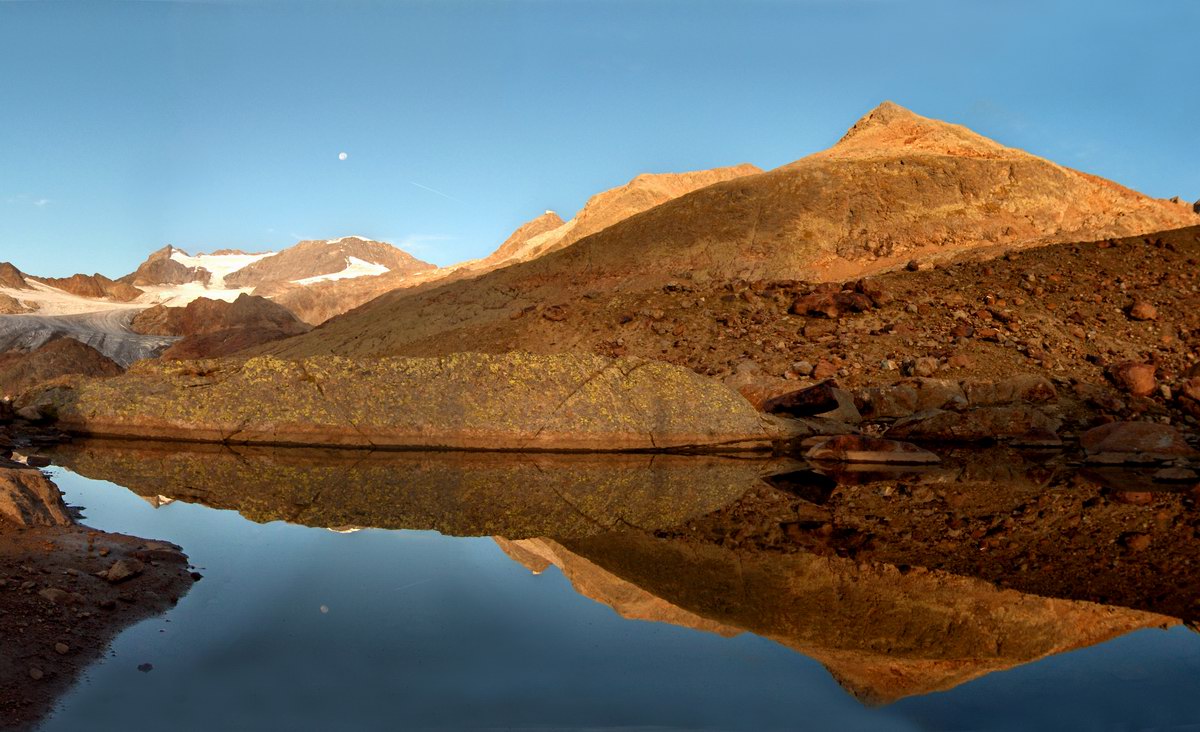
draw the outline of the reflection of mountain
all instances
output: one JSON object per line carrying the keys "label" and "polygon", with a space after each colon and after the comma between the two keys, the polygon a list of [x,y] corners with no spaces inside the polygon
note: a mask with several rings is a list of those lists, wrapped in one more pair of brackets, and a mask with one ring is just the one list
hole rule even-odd
{"label": "reflection of mountain", "polygon": [[1158,615],[1084,602],[1044,598],[1001,589],[981,580],[922,570],[903,571],[888,565],[866,566],[852,560],[801,553],[787,554],[730,550],[715,545],[657,538],[631,531],[567,540],[534,539],[514,542],[497,540],[506,553],[530,568],[557,565],[582,595],[612,606],[622,617],[670,623],[729,636],[743,631],[765,636],[821,662],[854,695],[870,703],[887,703],[908,696],[948,689],[980,676],[1095,643],[1142,628],[1163,627],[1175,621]]}
{"label": "reflection of mountain", "polygon": [[711,457],[624,455],[387,452],[256,448],[99,441],[62,445],[55,450],[54,462],[85,476],[111,481],[147,498],[170,498],[237,511],[257,523],[278,520],[318,527],[368,527],[398,529],[433,529],[449,535],[580,536],[623,528],[655,529],[671,527],[729,504],[757,482],[768,466],[756,461]]}

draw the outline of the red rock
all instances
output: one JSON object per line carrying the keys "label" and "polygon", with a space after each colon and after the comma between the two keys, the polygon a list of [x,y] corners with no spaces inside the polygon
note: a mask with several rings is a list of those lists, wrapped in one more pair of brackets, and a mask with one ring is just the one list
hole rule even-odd
{"label": "red rock", "polygon": [[1129,307],[1128,314],[1131,319],[1139,321],[1152,321],[1157,319],[1158,315],[1156,307],[1150,303],[1144,301],[1140,301]]}
{"label": "red rock", "polygon": [[812,373],[812,377],[816,379],[827,379],[836,375],[838,370],[837,366],[826,360],[819,360]]}
{"label": "red rock", "polygon": [[1016,403],[1020,402],[1041,403],[1056,401],[1058,396],[1054,385],[1045,377],[1032,374],[1021,374],[999,381],[988,381],[969,379],[963,382],[962,387],[968,401],[974,406],[985,406]]}
{"label": "red rock", "polygon": [[1113,366],[1109,371],[1109,376],[1119,388],[1135,396],[1150,396],[1157,390],[1157,381],[1155,377],[1155,366],[1147,364],[1127,362]]}

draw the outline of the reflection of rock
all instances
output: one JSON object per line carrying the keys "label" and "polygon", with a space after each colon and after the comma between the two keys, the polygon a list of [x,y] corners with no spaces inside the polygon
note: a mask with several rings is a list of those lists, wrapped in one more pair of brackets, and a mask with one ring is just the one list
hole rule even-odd
{"label": "reflection of rock", "polygon": [[0,468],[0,638],[4,638],[4,653],[0,655],[0,728],[27,728],[49,711],[56,697],[71,687],[81,672],[102,655],[105,647],[118,632],[139,620],[164,612],[188,591],[193,581],[179,546],[102,532],[73,524],[56,486],[37,470]]}
{"label": "reflection of rock", "polygon": [[1093,604],[1025,595],[974,579],[921,570],[903,572],[891,566],[869,566],[834,557],[731,550],[714,545],[662,539],[634,532],[558,541],[542,539],[497,543],[519,562],[529,557],[558,566],[581,594],[611,606],[624,617],[671,623],[726,635],[747,631],[769,638],[822,662],[844,687],[866,702],[885,703],[907,696],[947,689],[982,675],[1102,641],[1140,628],[1164,626],[1174,622],[1162,616]]}
{"label": "reflection of rock", "polygon": [[438,358],[353,359],[322,357],[294,362],[270,358],[138,363],[122,376],[104,381],[75,379],[28,398],[58,417],[61,429],[82,434],[238,443],[496,449],[618,450],[684,448],[763,447],[782,434],[779,421],[759,414],[744,398],[722,385],[685,368],[643,359],[609,359],[597,355],[461,354]]}
{"label": "reflection of rock", "polygon": [[255,522],[282,520],[311,526],[434,529],[450,535],[579,536],[628,526],[649,529],[673,526],[732,502],[773,466],[757,461],[700,456],[392,452],[388,453],[286,448],[226,448],[218,446],[93,441],[61,445],[55,449],[55,462],[81,474],[126,486],[143,497],[172,498],[238,511]]}
{"label": "reflection of rock", "polygon": [[581,595],[610,606],[621,616],[628,619],[663,622],[715,633],[729,638],[740,633],[742,629],[714,622],[675,605],[613,574],[582,557],[573,554],[555,541],[547,539],[527,539],[514,541],[494,536],[495,543],[511,558],[525,566],[536,575],[552,565],[558,567]]}

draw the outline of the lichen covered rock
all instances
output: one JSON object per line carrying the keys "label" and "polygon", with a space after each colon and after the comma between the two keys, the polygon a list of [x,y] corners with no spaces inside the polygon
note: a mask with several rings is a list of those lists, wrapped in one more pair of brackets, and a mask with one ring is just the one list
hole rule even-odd
{"label": "lichen covered rock", "polygon": [[782,432],[779,419],[759,414],[743,397],[726,387],[689,370],[656,361],[580,355],[481,354],[466,353],[437,358],[353,359],[321,356],[295,362],[271,357],[183,362],[139,362],[123,377],[101,381],[69,379],[28,395],[20,406],[33,405],[58,419],[60,429],[82,434],[256,444],[287,444],[484,449],[631,450],[765,446]]}

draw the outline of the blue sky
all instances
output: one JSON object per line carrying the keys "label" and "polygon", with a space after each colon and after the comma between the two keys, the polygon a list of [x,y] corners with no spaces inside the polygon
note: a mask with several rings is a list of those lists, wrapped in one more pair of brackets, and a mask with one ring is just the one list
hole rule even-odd
{"label": "blue sky", "polygon": [[329,238],[353,233],[389,240],[439,265],[488,253],[521,223],[551,207],[568,217],[592,194],[644,172],[686,170],[745,162],[773,168],[827,146],[880,100],[891,99],[925,115],[962,123],[1004,142],[1159,196],[1200,197],[1200,95],[1195,40],[1200,4],[1191,0],[1140,2],[801,0],[794,2],[302,2],[0,2],[0,256],[35,274],[58,275],[81,271],[121,275],[166,242],[194,251],[222,248],[279,249],[301,238]]}

